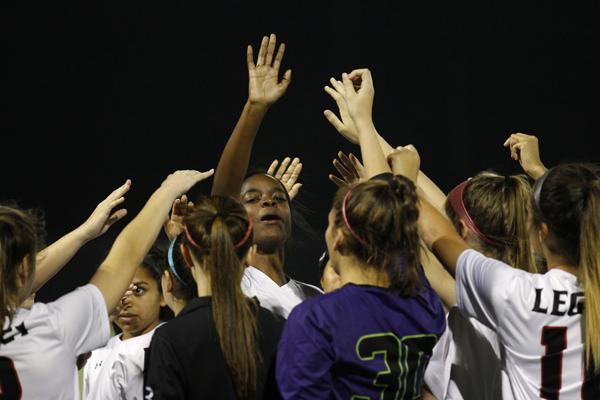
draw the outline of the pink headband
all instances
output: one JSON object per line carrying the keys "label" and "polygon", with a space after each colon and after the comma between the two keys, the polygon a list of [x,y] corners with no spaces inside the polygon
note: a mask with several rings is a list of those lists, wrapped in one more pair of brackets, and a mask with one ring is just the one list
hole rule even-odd
{"label": "pink headband", "polygon": [[464,204],[463,195],[464,189],[468,182],[468,180],[461,183],[451,190],[447,197],[447,199],[460,220],[463,220],[467,227],[481,240],[493,246],[503,246],[502,244],[489,238],[479,230],[466,209]]}
{"label": "pink headband", "polygon": [[[252,231],[253,225],[252,219],[248,218],[248,226],[245,234],[243,238],[237,243],[234,246],[236,249],[243,245],[248,239]],[[195,242],[192,237],[188,229],[187,225],[184,225],[184,230],[186,237],[191,244],[197,248],[201,249],[202,247]]]}
{"label": "pink headband", "polygon": [[348,220],[346,210],[346,204],[348,199],[351,192],[351,190],[349,190],[344,197],[342,205],[342,214],[344,222],[347,227],[354,238],[358,241],[365,246],[369,246],[368,245],[363,239],[358,236],[351,226]]}

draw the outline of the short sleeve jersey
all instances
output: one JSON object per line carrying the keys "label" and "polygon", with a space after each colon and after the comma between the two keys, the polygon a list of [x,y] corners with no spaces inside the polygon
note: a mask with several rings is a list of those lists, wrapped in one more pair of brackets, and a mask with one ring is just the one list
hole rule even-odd
{"label": "short sleeve jersey", "polygon": [[122,335],[113,336],[105,347],[93,351],[84,368],[84,400],[124,399],[129,400],[141,400],[143,395],[143,377],[145,350],[149,347],[154,330],[145,334],[125,340],[121,339]]}
{"label": "short sleeve jersey", "polygon": [[261,306],[286,319],[293,308],[305,300],[322,294],[323,292],[315,286],[291,279],[281,287],[260,270],[254,267],[250,266],[245,269],[242,281],[242,289],[245,295],[251,298],[256,297],[259,301]]}
{"label": "short sleeve jersey", "polygon": [[420,396],[423,375],[433,347],[445,328],[445,314],[439,299],[430,287],[425,287],[416,297],[403,297],[386,289],[373,286],[348,284],[334,292],[306,301],[295,308],[286,323],[280,344],[277,361],[277,383],[284,399],[378,399],[383,398],[412,399]]}
{"label": "short sleeve jersey", "polygon": [[575,276],[565,271],[554,268],[544,274],[532,274],[509,266],[499,261],[487,257],[473,250],[467,250],[460,255],[457,265],[456,278],[458,307],[469,316],[475,318],[497,333],[504,355],[503,362],[514,399],[544,398],[549,399],[599,399],[600,395],[597,376],[594,380],[584,369],[584,352],[582,328],[583,292]]}
{"label": "short sleeve jersey", "polygon": [[79,399],[79,394],[76,361],[78,355],[105,345],[110,336],[109,320],[105,302],[101,293],[95,286],[88,284],[48,304],[36,303],[29,309],[18,308],[10,327],[5,323],[0,348],[0,392],[4,398],[17,399]]}

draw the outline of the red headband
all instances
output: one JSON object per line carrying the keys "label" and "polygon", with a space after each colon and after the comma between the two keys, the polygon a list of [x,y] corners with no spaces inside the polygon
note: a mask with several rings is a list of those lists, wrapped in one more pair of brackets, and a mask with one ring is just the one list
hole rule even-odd
{"label": "red headband", "polygon": [[[252,219],[248,218],[248,226],[245,234],[243,238],[237,243],[234,246],[236,249],[243,245],[248,239],[252,231],[253,225]],[[195,242],[192,237],[188,229],[187,225],[184,225],[184,230],[186,237],[191,244],[195,247],[201,249],[202,247]]]}
{"label": "red headband", "polygon": [[346,210],[346,204],[348,199],[351,192],[351,190],[349,190],[344,197],[342,205],[342,214],[344,222],[347,227],[354,238],[358,241],[365,246],[369,246],[368,245],[363,239],[358,236],[351,226],[348,220]]}
{"label": "red headband", "polygon": [[468,182],[468,180],[461,183],[451,190],[447,197],[447,199],[455,212],[458,218],[462,220],[465,224],[478,238],[484,242],[494,246],[503,246],[503,244],[489,238],[480,231],[466,209],[464,202],[463,195],[464,189]]}

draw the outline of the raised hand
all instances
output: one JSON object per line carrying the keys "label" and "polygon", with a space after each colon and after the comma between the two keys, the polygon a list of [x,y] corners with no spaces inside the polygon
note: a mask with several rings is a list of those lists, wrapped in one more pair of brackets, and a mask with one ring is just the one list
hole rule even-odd
{"label": "raised hand", "polygon": [[511,158],[518,161],[525,172],[534,179],[538,179],[545,173],[547,169],[542,162],[540,158],[539,147],[539,143],[537,137],[521,133],[514,133],[504,143],[504,147],[510,147]]}
{"label": "raised hand", "polygon": [[343,90],[337,90],[345,100],[347,105],[349,114],[356,124],[363,122],[371,122],[372,116],[372,111],[374,95],[374,89],[372,77],[370,72],[367,68],[354,70],[349,74],[343,73],[342,78]]}
{"label": "raised hand", "polygon": [[367,180],[367,177],[365,169],[361,162],[352,154],[347,155],[340,151],[337,158],[333,160],[333,164],[342,178],[332,174],[328,175],[330,180],[339,187],[347,186]]}
{"label": "raised hand", "polygon": [[124,217],[127,213],[127,209],[120,209],[114,212],[113,209],[123,203],[125,199],[124,196],[129,190],[131,186],[131,180],[127,180],[123,185],[116,189],[107,197],[101,202],[97,206],[87,220],[82,224],[81,228],[85,238],[84,240],[89,241],[103,234],[115,223]]}
{"label": "raised hand", "polygon": [[324,115],[329,122],[334,126],[334,128],[348,140],[353,143],[358,144],[358,133],[354,122],[349,113],[347,104],[342,94],[346,92],[343,83],[332,77],[330,80],[332,87],[328,86],[325,86],[325,90],[335,101],[338,107],[340,115],[339,119],[335,113],[328,109],[324,110]]}
{"label": "raised hand", "polygon": [[405,146],[399,146],[387,156],[388,163],[390,164],[392,171],[395,175],[403,175],[415,183],[416,183],[420,166],[420,157],[416,148],[412,145]]}
{"label": "raised hand", "polygon": [[285,72],[280,82],[278,77],[280,67],[285,50],[285,44],[281,44],[278,49],[277,53],[274,58],[276,43],[276,35],[271,33],[270,37],[264,36],[261,43],[257,59],[255,65],[254,60],[253,48],[250,44],[247,48],[247,62],[249,78],[249,103],[268,107],[276,102],[286,91],[291,81],[291,70],[289,69]]}
{"label": "raised hand", "polygon": [[[290,157],[285,157],[280,166],[278,160],[274,160],[269,167],[267,173],[273,176],[281,181],[287,191],[290,198],[292,201],[296,196],[303,185],[300,183],[296,183],[302,170],[303,166],[298,157],[295,157],[292,161]],[[277,168],[278,164],[280,168]]]}
{"label": "raised hand", "polygon": [[167,188],[174,191],[177,195],[174,197],[179,197],[188,191],[192,187],[199,182],[208,178],[213,175],[214,169],[205,172],[201,172],[194,170],[182,170],[176,171],[168,176],[162,183],[161,187]]}
{"label": "raised hand", "polygon": [[183,230],[183,219],[187,214],[189,210],[193,207],[193,202],[188,200],[187,196],[184,195],[180,198],[176,199],[173,204],[170,216],[166,220],[164,226],[164,230],[170,242],[171,241],[176,238]]}

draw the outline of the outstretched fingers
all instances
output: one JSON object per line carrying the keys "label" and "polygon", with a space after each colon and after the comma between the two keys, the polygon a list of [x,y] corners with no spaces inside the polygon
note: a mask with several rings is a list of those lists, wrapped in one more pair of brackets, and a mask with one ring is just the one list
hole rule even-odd
{"label": "outstretched fingers", "polygon": [[269,66],[272,64],[273,58],[274,53],[276,45],[276,35],[272,33],[269,38],[267,48],[266,56],[265,61],[265,65]]}
{"label": "outstretched fingers", "polygon": [[267,53],[267,49],[269,41],[269,38],[265,35],[262,39],[257,59],[256,66],[264,65],[265,63]]}
{"label": "outstretched fingers", "polygon": [[273,63],[273,67],[278,73],[285,51],[285,44],[281,43],[279,47],[278,51],[275,57],[275,59]]}

